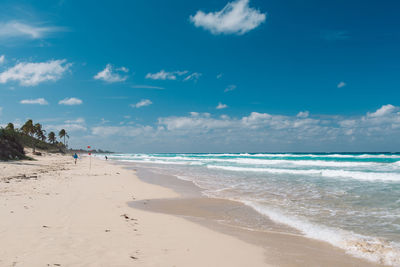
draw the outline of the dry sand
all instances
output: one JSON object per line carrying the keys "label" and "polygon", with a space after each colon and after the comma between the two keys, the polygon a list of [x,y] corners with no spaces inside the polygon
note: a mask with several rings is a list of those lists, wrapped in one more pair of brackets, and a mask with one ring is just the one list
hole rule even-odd
{"label": "dry sand", "polygon": [[[373,264],[348,256],[342,251],[321,242],[317,242],[295,235],[288,235],[276,233],[259,233],[214,223],[223,209],[236,202],[222,202],[218,200],[190,199],[176,199],[180,196],[175,191],[158,185],[146,183],[138,179],[133,170],[126,169],[121,166],[97,159],[92,159],[92,167],[89,171],[89,158],[83,158],[74,166],[72,157],[57,155],[45,155],[34,161],[0,163],[0,266],[256,266],[373,266]],[[127,204],[137,203],[131,207]]]}
{"label": "dry sand", "polygon": [[88,158],[79,160],[77,166],[73,165],[72,157],[52,155],[50,156],[36,157],[37,161],[27,161],[6,163],[0,162],[0,266],[164,266],[266,266],[264,249],[176,216],[148,212],[132,208],[127,205],[128,201],[156,198],[172,198],[178,196],[172,190],[140,181],[132,171],[100,160],[92,160],[92,168],[90,172]]}

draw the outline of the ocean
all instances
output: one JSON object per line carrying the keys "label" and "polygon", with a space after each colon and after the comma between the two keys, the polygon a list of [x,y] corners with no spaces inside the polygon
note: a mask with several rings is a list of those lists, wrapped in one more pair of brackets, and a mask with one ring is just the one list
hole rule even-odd
{"label": "ocean", "polygon": [[161,173],[173,175],[180,179],[190,181],[202,189],[205,196],[239,201],[251,207],[261,214],[276,222],[296,229],[306,237],[324,241],[343,249],[348,253],[372,261],[394,266],[400,266],[400,153],[264,153],[250,154],[246,153],[234,154],[111,154],[108,158],[120,161],[133,162],[142,166],[148,166]]}

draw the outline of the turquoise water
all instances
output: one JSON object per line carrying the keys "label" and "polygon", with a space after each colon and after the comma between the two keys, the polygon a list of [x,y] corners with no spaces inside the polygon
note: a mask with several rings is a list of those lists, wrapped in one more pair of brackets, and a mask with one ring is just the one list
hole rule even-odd
{"label": "turquoise water", "polygon": [[355,154],[343,153],[295,154],[291,153],[275,154],[268,153],[250,154],[243,154],[117,154],[110,156],[111,159],[127,161],[151,167],[157,171],[177,176],[178,178],[191,181],[203,189],[207,196],[237,200],[242,202],[275,221],[295,228],[308,237],[328,242],[335,246],[345,249],[348,253],[374,261],[400,267],[400,154],[393,153]]}

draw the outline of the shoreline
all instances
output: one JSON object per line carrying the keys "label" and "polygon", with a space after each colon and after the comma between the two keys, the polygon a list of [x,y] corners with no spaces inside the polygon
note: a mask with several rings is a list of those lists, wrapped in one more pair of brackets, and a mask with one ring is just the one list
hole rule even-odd
{"label": "shoreline", "polygon": [[[221,219],[232,218],[250,208],[232,201],[202,198],[193,186],[188,188],[191,183],[180,180],[176,183],[162,179],[157,175],[152,178],[162,184],[152,184],[139,179],[136,170],[131,170],[113,161],[108,161],[92,158],[92,167],[89,171],[89,158],[83,157],[74,166],[72,156],[44,155],[34,161],[0,162],[0,266],[256,266],[381,266],[350,256],[326,243],[310,240],[304,237],[273,232],[259,232],[219,223],[221,216],[229,215]],[[185,192],[186,199],[167,185],[176,186]],[[130,207],[134,200],[142,207]],[[161,208],[162,213],[153,211],[156,207]]]}
{"label": "shoreline", "polygon": [[[246,242],[262,247],[267,253],[268,262],[280,266],[387,266],[347,253],[342,249],[323,241],[306,237],[298,230],[286,225],[274,222],[251,207],[239,201],[209,197],[201,193],[202,189],[191,181],[183,180],[175,176],[157,173],[153,172],[153,176],[149,175],[152,171],[151,167],[125,162],[117,162],[129,169],[134,167],[137,172],[138,178],[145,182],[154,184],[169,188],[179,194],[179,198],[169,199],[153,199],[148,201],[145,206],[137,202],[129,202],[131,207],[153,212],[178,216],[220,232],[234,236]],[[255,218],[262,225],[242,220],[251,217]],[[167,181],[159,181],[160,175]],[[143,178],[143,170],[147,174]],[[195,190],[196,194],[189,194]],[[250,228],[248,223],[253,223]]]}

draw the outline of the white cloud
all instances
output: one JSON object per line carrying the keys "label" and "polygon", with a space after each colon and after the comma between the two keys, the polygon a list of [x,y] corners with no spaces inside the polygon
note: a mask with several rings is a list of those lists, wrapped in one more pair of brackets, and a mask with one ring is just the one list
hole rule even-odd
{"label": "white cloud", "polygon": [[374,112],[372,113],[367,113],[367,116],[370,117],[383,117],[389,115],[395,114],[396,112],[399,108],[394,106],[390,104],[386,104],[388,105],[384,105],[380,108]]}
{"label": "white cloud", "polygon": [[142,99],[142,100],[135,104],[132,104],[131,107],[138,108],[150,105],[152,104],[152,101],[148,99]]}
{"label": "white cloud", "polygon": [[64,31],[67,29],[62,27],[46,26],[30,24],[19,21],[12,21],[4,22],[0,23],[0,38],[14,38],[23,37],[33,39],[39,39],[44,37],[52,33],[57,32]]}
{"label": "white cloud", "polygon": [[129,71],[126,67],[121,67],[114,70],[113,66],[111,64],[107,64],[104,70],[101,71],[94,76],[94,79],[98,80],[102,80],[110,83],[121,82],[127,80],[128,76],[126,75],[121,75],[121,72],[126,73]]}
{"label": "white cloud", "polygon": [[44,105],[48,105],[48,102],[43,98],[39,98],[35,99],[30,99],[22,100],[21,99],[20,104],[33,104]]}
{"label": "white cloud", "polygon": [[218,119],[211,118],[209,113],[203,113],[191,112],[189,116],[185,117],[174,117],[176,116],[160,118],[158,120],[158,124],[166,128],[171,131],[202,131],[206,130],[207,131],[211,129],[226,128],[232,126],[232,122],[228,120]]}
{"label": "white cloud", "polygon": [[58,132],[59,130],[64,129],[68,132],[66,133],[73,132],[86,131],[87,129],[86,125],[85,120],[84,118],[76,118],[78,119],[74,119],[66,120],[60,124],[50,125],[45,125],[45,127],[44,128]]}
{"label": "white cloud", "polygon": [[200,78],[202,74],[197,72],[193,72],[195,73],[192,73],[186,77],[185,76],[184,81],[187,81],[192,80],[196,81]]}
{"label": "white cloud", "polygon": [[337,88],[341,88],[346,86],[347,84],[345,82],[341,81],[337,86]]}
{"label": "white cloud", "polygon": [[309,115],[309,111],[303,111],[299,112],[296,116],[296,117],[301,118],[307,118]]}
{"label": "white cloud", "polygon": [[81,117],[79,118],[70,120],[66,120],[65,123],[72,124],[70,123],[77,124],[83,124],[85,123],[85,119]]}
{"label": "white cloud", "polygon": [[220,101],[216,108],[217,109],[224,109],[228,107],[226,104],[222,104]]}
{"label": "white cloud", "polygon": [[216,76],[217,79],[221,79],[223,75],[223,73],[222,75],[221,73]]}
{"label": "white cloud", "polygon": [[234,90],[238,87],[235,85],[230,85],[226,88],[225,88],[224,92],[229,92]]}
{"label": "white cloud", "polygon": [[3,108],[1,106],[0,109],[0,117],[2,114]]}
{"label": "white cloud", "polygon": [[61,60],[52,60],[45,62],[33,63],[23,62],[19,63],[12,67],[1,73],[0,74],[0,83],[6,83],[10,81],[17,81],[22,86],[34,86],[46,81],[56,81],[60,79],[65,72],[69,69],[72,64],[70,63],[66,63],[65,59]]}
{"label": "white cloud", "polygon": [[94,135],[106,137],[109,136],[122,136],[131,137],[143,135],[147,135],[153,133],[153,128],[150,126],[140,126],[140,125],[135,127],[133,126],[103,126],[93,127],[92,130],[92,134]]}
{"label": "white cloud", "polygon": [[157,86],[145,85],[133,85],[132,88],[137,88],[148,89],[152,89],[163,90],[166,88]]}
{"label": "white cloud", "polygon": [[190,20],[193,22],[196,27],[202,27],[210,31],[214,34],[238,34],[240,35],[254,29],[266,20],[266,14],[259,11],[259,10],[249,7],[249,0],[238,0],[228,3],[222,10],[215,12],[205,13],[201,10],[197,12],[194,16],[190,16]]}
{"label": "white cloud", "polygon": [[59,101],[58,104],[63,105],[70,105],[68,106],[75,105],[80,105],[84,102],[82,100],[74,97],[70,97],[72,98],[66,98],[62,100]]}
{"label": "white cloud", "polygon": [[186,74],[189,72],[187,71],[179,71],[167,72],[164,70],[162,70],[156,73],[149,73],[146,75],[146,79],[161,80],[176,80],[177,78],[177,76],[181,76]]}
{"label": "white cloud", "polygon": [[[239,117],[230,117],[226,115],[215,117],[208,113],[191,112],[184,116],[176,116],[160,117],[155,124],[145,126],[141,125],[100,127],[92,128],[92,134],[100,137],[109,138],[103,140],[105,144],[117,139],[121,144],[118,149],[129,151],[130,148],[125,146],[133,135],[138,141],[132,146],[140,150],[167,151],[177,150],[190,152],[224,151],[258,151],[265,149],[279,151],[298,151],[323,150],[334,151],[387,150],[394,151],[400,149],[400,107],[389,105],[384,105],[375,111],[357,116],[342,116],[338,115],[326,116],[309,115],[291,116],[258,112],[252,112],[247,115]],[[121,139],[114,138],[121,135]]]}
{"label": "white cloud", "polygon": [[4,63],[5,61],[5,55],[1,55],[0,58],[0,65]]}
{"label": "white cloud", "polygon": [[92,133],[93,135],[106,136],[127,136],[131,137],[133,136],[137,136],[150,133],[153,131],[153,128],[149,126],[140,126],[140,125],[135,127],[133,126],[105,126],[93,127],[92,129]]}

